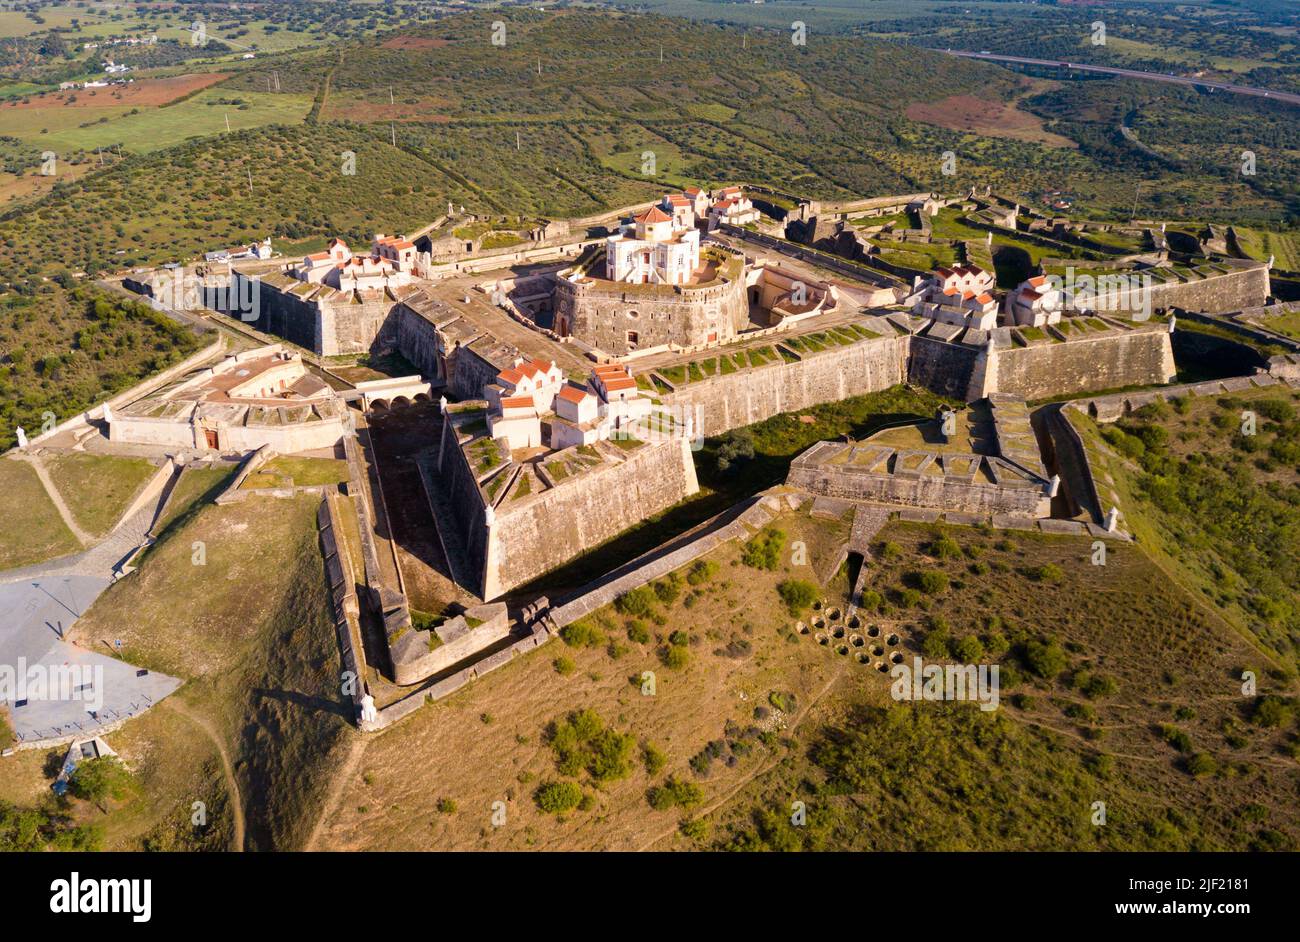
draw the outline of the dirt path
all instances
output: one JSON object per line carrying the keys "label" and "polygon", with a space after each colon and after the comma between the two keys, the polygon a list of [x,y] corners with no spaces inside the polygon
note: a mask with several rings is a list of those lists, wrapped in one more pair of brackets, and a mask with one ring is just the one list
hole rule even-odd
{"label": "dirt path", "polygon": [[[757,767],[734,783],[727,791],[699,809],[691,817],[700,818],[712,813],[726,803],[755,779],[779,765],[783,759],[783,755]],[[792,734],[830,690],[844,675],[842,671],[835,674],[810,701],[785,731]],[[642,851],[649,851],[656,844],[679,832],[677,825],[652,838],[638,849]]]}
{"label": "dirt path", "polygon": [[96,542],[95,538],[80,528],[39,458],[33,455],[19,453],[18,457],[33,467],[45,490],[61,516],[66,525],[84,548]]}
{"label": "dirt path", "polygon": [[234,816],[234,850],[240,852],[244,851],[246,827],[242,803],[231,760],[221,739],[209,721],[195,712],[177,697],[170,697],[161,704],[172,708],[199,727],[210,739],[218,751],[221,761]]}
{"label": "dirt path", "polygon": [[329,820],[341,800],[347,785],[351,780],[360,762],[368,741],[364,734],[356,734],[353,739],[348,754],[338,769],[323,803],[320,815],[303,847],[304,852],[318,850],[318,844]]}

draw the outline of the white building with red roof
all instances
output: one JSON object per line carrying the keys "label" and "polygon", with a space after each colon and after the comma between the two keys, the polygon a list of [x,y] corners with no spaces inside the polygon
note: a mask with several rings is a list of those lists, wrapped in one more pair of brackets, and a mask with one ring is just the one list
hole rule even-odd
{"label": "white building with red roof", "polygon": [[410,282],[415,263],[416,251],[414,244],[399,237],[389,237],[379,233],[375,238],[369,255],[355,255],[345,241],[339,238],[331,239],[325,251],[306,255],[298,266],[289,273],[303,282],[323,285],[345,292],[359,291],[364,292],[403,287]]}
{"label": "white building with red roof", "polygon": [[1064,305],[1063,293],[1058,283],[1043,274],[1026,280],[1008,295],[1005,307],[1007,325],[1039,327],[1060,322]]}
{"label": "white building with red roof", "polygon": [[998,302],[994,294],[995,276],[974,265],[938,268],[927,280],[918,280],[918,289],[912,312],[939,322],[991,331],[997,326]]}
{"label": "white building with red roof", "polygon": [[711,232],[723,223],[740,226],[757,222],[761,215],[739,186],[729,186],[716,191],[708,211],[708,228]]}
{"label": "white building with red roof", "polygon": [[633,284],[656,284],[679,285],[688,283],[700,264],[700,234],[694,227],[679,225],[676,218],[657,206],[652,206],[621,226],[620,231],[606,240],[606,278],[611,281]]}

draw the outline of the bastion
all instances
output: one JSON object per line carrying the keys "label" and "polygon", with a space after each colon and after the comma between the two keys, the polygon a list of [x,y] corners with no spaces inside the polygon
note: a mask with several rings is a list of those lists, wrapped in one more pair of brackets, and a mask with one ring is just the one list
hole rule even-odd
{"label": "bastion", "polygon": [[488,601],[537,578],[699,490],[688,438],[671,435],[660,441],[606,440],[538,455],[511,453],[505,440],[489,438],[484,410],[449,411],[435,467],[452,517],[438,524],[455,530],[444,534],[444,542],[459,549],[468,585]]}

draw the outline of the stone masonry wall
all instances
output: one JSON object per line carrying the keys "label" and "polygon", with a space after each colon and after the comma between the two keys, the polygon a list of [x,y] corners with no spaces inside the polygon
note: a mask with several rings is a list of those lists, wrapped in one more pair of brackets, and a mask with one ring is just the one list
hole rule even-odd
{"label": "stone masonry wall", "polygon": [[798,362],[780,362],[727,374],[721,374],[688,384],[661,398],[664,405],[680,409],[694,416],[697,422],[696,431],[706,435],[720,434],[726,430],[760,421],[782,412],[793,411],[885,389],[904,382],[903,367],[908,337],[876,337],[815,354],[807,354]]}
{"label": "stone masonry wall", "polygon": [[[612,286],[608,283],[576,285],[564,279],[558,279],[554,298],[556,322],[567,317],[572,337],[615,356],[670,345],[682,348],[727,341],[748,319],[748,306],[743,278],[717,286],[686,289],[656,285]],[[635,346],[628,341],[629,332],[636,332]]]}
{"label": "stone masonry wall", "polygon": [[1163,384],[1170,381],[1176,373],[1169,333],[1164,325],[1154,324],[1121,333],[1075,338],[1066,343],[1046,342],[1023,348],[1001,349],[990,356],[985,394],[989,391],[1009,392],[1030,400],[1130,386]]}
{"label": "stone masonry wall", "polygon": [[488,600],[540,576],[696,492],[698,485],[688,440],[678,439],[644,445],[628,453],[625,462],[605,465],[559,483],[554,487],[499,508],[492,528],[482,596]]}
{"label": "stone masonry wall", "polygon": [[1156,310],[1178,307],[1185,310],[1216,313],[1235,311],[1264,304],[1271,292],[1268,268],[1262,265],[1233,271],[1216,277],[1185,283],[1152,284],[1151,303]]}
{"label": "stone masonry wall", "polygon": [[990,483],[968,481],[954,477],[922,473],[912,474],[902,473],[886,474],[848,466],[796,462],[791,467],[785,483],[815,494],[844,499],[947,509],[970,513],[1007,513],[1037,516],[1042,492],[1033,487],[1005,487]]}
{"label": "stone masonry wall", "polygon": [[910,339],[909,354],[907,358],[907,382],[929,389],[937,394],[960,400],[966,400],[974,378],[980,351],[974,348],[913,334]]}

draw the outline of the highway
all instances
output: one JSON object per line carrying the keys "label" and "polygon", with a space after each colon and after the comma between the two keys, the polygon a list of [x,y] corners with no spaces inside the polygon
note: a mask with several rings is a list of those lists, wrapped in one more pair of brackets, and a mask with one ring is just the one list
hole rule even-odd
{"label": "highway", "polygon": [[1062,68],[1073,70],[1102,73],[1121,77],[1155,81],[1203,88],[1270,99],[1300,106],[1300,94],[1232,84],[1185,76],[1067,62],[1059,59],[1049,60],[948,49],[931,49],[960,57],[994,62]]}

